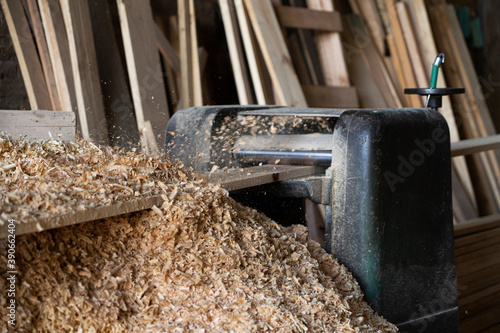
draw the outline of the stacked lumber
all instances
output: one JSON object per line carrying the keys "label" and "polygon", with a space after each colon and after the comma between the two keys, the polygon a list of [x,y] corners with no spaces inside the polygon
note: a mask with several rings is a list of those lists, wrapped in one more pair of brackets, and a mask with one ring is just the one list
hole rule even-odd
{"label": "stacked lumber", "polygon": [[[163,66],[173,71],[177,78],[180,72],[178,55],[155,23],[149,2],[124,1],[80,2],[67,1],[29,0],[24,2],[12,0],[2,0],[1,4],[20,65],[30,104],[32,110],[73,111],[77,114],[78,135],[85,139],[89,139],[96,143],[117,145],[132,150],[139,142],[147,152],[154,153],[161,151],[165,129],[170,115],[165,83],[163,79]],[[165,60],[165,66],[161,62],[159,49]],[[116,10],[119,20],[113,20],[113,14]]]}

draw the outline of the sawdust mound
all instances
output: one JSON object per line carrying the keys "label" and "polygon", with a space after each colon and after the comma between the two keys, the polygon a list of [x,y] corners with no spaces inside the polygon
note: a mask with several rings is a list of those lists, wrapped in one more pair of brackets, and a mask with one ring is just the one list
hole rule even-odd
{"label": "sawdust mound", "polygon": [[[157,186],[164,194],[165,204],[152,210],[18,237],[16,242],[17,286],[17,316],[16,331],[59,332],[187,332],[261,332],[394,332],[396,328],[372,311],[362,299],[362,292],[350,273],[322,250],[318,244],[308,239],[306,228],[301,226],[285,229],[256,211],[240,205],[230,198],[225,190],[200,180],[170,177],[166,186]],[[6,239],[0,241],[0,290],[6,290]],[[0,295],[0,318],[6,318],[6,294]],[[0,331],[7,331],[6,320],[1,320]],[[178,166],[170,165],[169,174],[176,174]],[[133,153],[122,159],[140,158]]]}

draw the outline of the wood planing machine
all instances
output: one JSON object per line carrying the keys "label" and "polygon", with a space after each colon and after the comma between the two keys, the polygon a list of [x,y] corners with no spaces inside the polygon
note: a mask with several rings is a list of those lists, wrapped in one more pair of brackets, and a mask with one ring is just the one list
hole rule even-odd
{"label": "wood planing machine", "polygon": [[178,159],[201,174],[208,174],[212,181],[224,183],[234,198],[256,207],[280,223],[289,224],[304,221],[303,211],[292,210],[306,198],[325,206],[325,248],[352,272],[360,284],[366,299],[373,309],[398,326],[402,332],[458,332],[458,320],[451,195],[451,165],[449,133],[446,120],[433,109],[355,109],[351,110],[275,107],[271,106],[211,106],[185,109],[176,113],[167,126],[166,151],[171,159]]}

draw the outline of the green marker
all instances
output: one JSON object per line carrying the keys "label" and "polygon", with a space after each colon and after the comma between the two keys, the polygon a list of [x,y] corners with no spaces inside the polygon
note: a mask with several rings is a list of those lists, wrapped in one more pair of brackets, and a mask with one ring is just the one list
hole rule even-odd
{"label": "green marker", "polygon": [[[440,65],[444,63],[445,57],[444,58],[444,53],[439,53],[436,58],[433,64],[432,69],[430,83],[430,87],[431,89],[435,89],[437,84],[438,73]],[[430,99],[430,95],[428,95],[426,105],[427,108],[429,100]]]}

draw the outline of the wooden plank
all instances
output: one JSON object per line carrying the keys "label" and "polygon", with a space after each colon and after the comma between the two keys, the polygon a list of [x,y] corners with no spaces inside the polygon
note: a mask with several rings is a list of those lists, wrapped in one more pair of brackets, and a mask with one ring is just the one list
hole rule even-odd
{"label": "wooden plank", "polygon": [[396,5],[396,9],[399,20],[403,34],[404,40],[406,44],[410,58],[411,63],[415,77],[417,85],[417,87],[427,87],[431,81],[427,77],[424,65],[422,58],[420,54],[420,50],[416,40],[415,32],[408,11],[407,5],[403,2],[397,2]]}
{"label": "wooden plank", "polygon": [[52,107],[52,110],[63,111],[59,98],[52,65],[42,24],[38,5],[36,0],[27,0],[27,4],[30,18],[32,23],[33,34],[34,34],[40,60]]}
{"label": "wooden plank", "polygon": [[479,332],[484,329],[486,329],[498,323],[498,318],[500,318],[500,305],[490,308],[481,314],[467,320],[461,321],[459,326],[460,332]]}
{"label": "wooden plank", "polygon": [[72,111],[47,111],[37,110],[27,111],[5,110],[0,110],[0,130],[12,136],[12,138],[16,139],[23,135],[27,140],[40,139],[50,139],[51,135],[54,139],[59,137],[63,140],[75,140],[76,130],[75,113]]}
{"label": "wooden plank", "polygon": [[[101,219],[133,212],[148,209],[154,206],[160,207],[164,201],[161,196],[151,196],[153,197],[148,197],[115,203],[110,205],[97,207],[81,211],[77,211],[64,214],[54,214],[49,217],[24,223],[20,223],[16,225],[16,235],[38,232],[45,230],[53,229]],[[7,228],[0,228],[0,238],[6,237],[7,233]]]}
{"label": "wooden plank", "polygon": [[[346,87],[350,85],[347,67],[345,61],[340,33],[335,32],[316,32],[315,34],[319,58],[326,86],[342,86]],[[309,9],[326,11],[329,12],[334,12],[333,1],[329,0],[307,0],[306,2]]]}
{"label": "wooden plank", "polygon": [[245,0],[245,4],[254,30],[259,44],[277,96],[277,103],[281,105],[286,105],[294,107],[306,107],[307,103],[303,92],[302,92],[298,78],[293,68],[292,62],[289,54],[273,9],[271,3],[266,1],[250,0]]}
{"label": "wooden plank", "polygon": [[[430,83],[430,77],[431,67],[438,53],[424,0],[403,0],[408,7],[410,16],[414,25],[417,45],[418,43],[418,48],[421,52],[424,65],[424,73],[427,73],[426,78]],[[473,205],[477,208],[477,204],[469,172],[465,158],[457,158],[452,160],[453,165],[464,188]],[[455,117],[449,96],[443,96],[442,101],[442,107],[438,110],[445,118],[448,124],[450,135],[450,141],[453,142],[460,140],[460,138]],[[439,73],[437,83],[437,87],[447,87],[444,74]],[[447,67],[447,64],[442,65]]]}
{"label": "wooden plank", "polygon": [[164,138],[165,128],[170,116],[166,96],[155,31],[155,26],[149,1],[117,0],[119,14],[128,72],[137,123],[142,144],[148,153],[160,153]]}
{"label": "wooden plank", "polygon": [[[467,159],[471,180],[473,185],[479,211],[480,215],[486,215],[493,214],[498,212],[497,201],[494,195],[493,183],[497,180],[492,179],[493,171],[490,163],[484,152],[480,154],[470,155]],[[443,70],[450,85],[455,87],[459,87],[463,86],[458,67],[456,63],[459,56],[452,51],[447,24],[443,24],[443,15],[437,6],[429,6],[428,11],[437,45],[440,45],[441,50],[447,54]],[[456,122],[460,129],[464,138],[470,138],[479,137],[479,131],[468,98],[464,95],[455,95],[451,97],[454,102],[454,108],[458,116]]]}
{"label": "wooden plank", "polygon": [[353,8],[355,14],[360,15],[363,19],[363,21],[368,23],[367,30],[378,53],[381,56],[385,54],[385,34],[384,29],[381,18],[379,14],[375,0],[350,0],[351,7],[355,7],[356,9]]}
{"label": "wooden plank", "polygon": [[93,34],[89,33],[92,29],[88,4],[85,0],[76,2],[67,0],[61,0],[61,8],[66,28],[71,58],[71,62],[73,71],[76,97],[78,108],[78,117],[83,139],[91,140],[99,144],[108,144],[108,134],[101,89],[94,43]]}
{"label": "wooden plank", "polygon": [[181,91],[183,95],[183,105],[185,108],[194,106],[194,90],[192,78],[192,59],[189,19],[189,0],[178,0],[179,35],[179,41],[181,65]]}
{"label": "wooden plank", "polygon": [[234,1],[228,0],[219,0],[219,4],[225,32],[234,78],[239,101],[241,105],[253,104],[253,97],[245,61],[245,57],[239,33],[238,24],[235,11],[234,10]]}
{"label": "wooden plank", "polygon": [[302,85],[302,90],[303,90],[309,105],[312,107],[317,107],[334,108],[338,107],[347,108],[358,108],[359,104],[356,87],[336,87],[324,86]]}
{"label": "wooden plank", "polygon": [[495,228],[500,226],[500,214],[494,214],[488,216],[476,218],[477,219],[470,220],[465,223],[460,225],[456,225],[454,228],[454,233],[455,237],[471,234],[477,232]]}
{"label": "wooden plank", "polygon": [[[477,271],[484,269],[491,266],[495,266],[500,264],[500,257],[498,254],[499,247],[495,247],[491,249],[489,247],[481,252],[477,254],[472,258],[470,260],[457,263],[456,270],[457,277],[462,277],[471,273]],[[467,254],[462,257],[468,256]]]}
{"label": "wooden plank", "polygon": [[475,153],[492,149],[496,149],[500,148],[500,135],[493,135],[486,137],[463,140],[456,142],[451,143],[451,155],[452,157],[456,156],[467,155]]}
{"label": "wooden plank", "polygon": [[109,125],[110,145],[119,147],[129,151],[139,146],[140,140],[134,113],[132,98],[128,81],[123,51],[119,46],[120,41],[115,29],[119,29],[118,20],[113,20],[117,15],[117,8],[115,2],[102,1],[96,2],[89,2],[89,7],[91,19],[94,27],[98,27],[98,29],[92,29],[95,43],[95,47],[102,93],[104,108]]}
{"label": "wooden plank", "polygon": [[[314,38],[314,30],[296,29],[296,32],[298,36],[298,40],[308,72],[311,82],[301,82],[304,84],[323,85],[325,84],[322,73],[321,66],[319,62],[319,58]],[[305,4],[300,0],[289,0],[290,6],[299,7]]]}
{"label": "wooden plank", "polygon": [[62,109],[69,111],[76,111],[77,104],[76,99],[74,81],[68,42],[66,31],[59,3],[60,1],[38,0],[39,9],[48,49],[49,54],[54,73],[54,76],[60,103]]}
{"label": "wooden plank", "polygon": [[160,52],[170,67],[175,71],[176,75],[180,75],[181,69],[180,60],[179,56],[171,44],[167,39],[161,29],[156,25],[154,26],[157,45]]}
{"label": "wooden plank", "polygon": [[[477,293],[462,299],[459,299],[458,306],[459,304],[459,318],[462,320],[473,317],[483,312],[488,309],[500,304],[499,295],[500,297],[500,284],[497,284],[489,288],[484,289]],[[497,321],[500,322],[500,317]]]}
{"label": "wooden plank", "polygon": [[500,243],[500,237],[498,237],[498,233],[493,233],[494,229],[480,234],[488,234],[491,232],[494,236],[489,237],[485,237],[485,238],[472,244],[466,245],[468,246],[463,246],[459,248],[455,248],[455,256],[458,257],[478,250],[485,247],[491,246],[497,243]]}
{"label": "wooden plank", "polygon": [[202,73],[201,75],[199,52],[198,46],[197,31],[196,18],[195,11],[194,0],[189,0],[189,23],[191,47],[191,59],[193,87],[193,106],[202,106],[203,104]]}
{"label": "wooden plank", "polygon": [[462,182],[458,176],[456,171],[454,165],[452,165],[452,184],[453,206],[453,211],[455,215],[461,215],[461,218],[456,218],[460,222],[464,222],[471,219],[478,217],[477,208],[473,203],[468,194],[465,190],[464,186]]}
{"label": "wooden plank", "polygon": [[[393,40],[389,45],[391,52],[391,56],[393,56],[398,64],[396,68],[402,89],[418,87],[410,60],[410,56],[405,42],[400,22],[395,5],[394,0],[384,0],[385,6],[390,23],[390,31],[387,33],[392,36]],[[418,95],[405,95],[406,102],[408,107],[422,107],[423,103]]]}
{"label": "wooden plank", "polygon": [[474,245],[483,241],[494,238],[500,238],[500,228],[496,228],[494,229],[488,230],[467,235],[460,237],[455,237],[455,251],[463,247]]}
{"label": "wooden plank", "polygon": [[40,62],[30,29],[28,20],[26,16],[21,2],[17,0],[2,0],[1,5],[9,31],[21,71],[31,108],[36,109],[50,110],[53,108]]}
{"label": "wooden plank", "polygon": [[[402,107],[401,102],[381,56],[380,56],[375,48],[360,16],[352,14],[345,17],[346,22],[344,31],[342,35],[344,37],[346,54],[350,60],[347,62],[353,84],[357,88],[361,107],[389,107],[398,108]],[[359,40],[363,40],[362,44],[358,44]]]}
{"label": "wooden plank", "polygon": [[459,298],[466,297],[475,293],[483,289],[496,284],[500,284],[500,265],[494,265],[482,269],[471,272],[463,276],[458,277],[457,284],[457,289],[460,290],[459,294]]}
{"label": "wooden plank", "polygon": [[254,44],[251,33],[248,23],[248,18],[243,5],[243,0],[234,0],[234,4],[240,31],[245,51],[246,57],[248,63],[250,74],[256,98],[258,104],[265,105],[266,101],[264,92],[261,80],[260,73],[257,62],[257,55],[255,51]]}
{"label": "wooden plank", "polygon": [[297,7],[285,6],[276,6],[275,9],[278,20],[282,27],[291,28],[311,29],[321,31],[338,32],[342,31],[342,27],[340,14],[338,12],[318,10]]}

